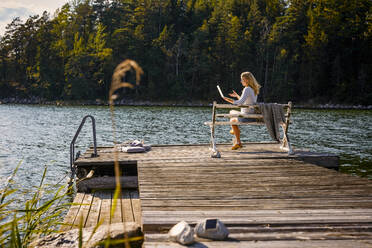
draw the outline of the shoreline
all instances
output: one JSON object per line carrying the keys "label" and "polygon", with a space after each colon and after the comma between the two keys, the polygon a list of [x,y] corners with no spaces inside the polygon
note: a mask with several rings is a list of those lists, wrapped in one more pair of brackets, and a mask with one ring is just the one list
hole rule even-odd
{"label": "shoreline", "polygon": [[[99,99],[95,100],[84,100],[76,101],[70,100],[60,100],[48,101],[37,98],[24,99],[12,98],[6,98],[4,99],[0,99],[0,105],[14,104],[17,105],[39,105],[70,106],[109,106],[108,102]],[[131,100],[123,100],[115,102],[115,106],[131,106],[154,107],[212,107],[212,102],[195,101],[191,102],[161,101],[160,102],[144,100],[137,101]],[[307,103],[299,104],[294,103],[294,108],[301,109],[308,109],[325,110],[329,109],[336,110],[372,110],[372,105],[366,105],[336,104],[331,103],[323,104],[311,104]]]}

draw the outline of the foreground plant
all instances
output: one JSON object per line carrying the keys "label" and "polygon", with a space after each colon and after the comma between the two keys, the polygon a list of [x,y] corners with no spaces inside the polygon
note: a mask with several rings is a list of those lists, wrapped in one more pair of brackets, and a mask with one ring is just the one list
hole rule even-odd
{"label": "foreground plant", "polygon": [[[114,146],[117,142],[116,137],[116,126],[114,114],[114,108],[115,100],[119,97],[115,92],[119,89],[128,87],[133,89],[134,85],[128,82],[124,82],[123,80],[126,74],[131,71],[135,72],[136,85],[139,85],[140,80],[143,73],[142,68],[134,60],[126,59],[117,66],[114,71],[110,88],[109,95],[109,100],[111,116],[113,137],[113,142]],[[116,186],[113,199],[113,203],[111,209],[110,214],[112,217],[117,206],[117,202],[121,193],[120,176],[118,155],[118,151],[115,149],[114,156],[114,166]],[[118,242],[126,247],[130,247],[130,239],[126,231],[125,223],[123,223],[124,239]],[[109,246],[114,244],[108,239],[105,243],[105,247],[109,247]],[[144,237],[138,237],[140,241]]]}
{"label": "foreground plant", "polygon": [[[17,172],[21,163],[19,163],[13,173],[9,178],[4,188],[0,190],[0,247],[27,247],[30,243],[39,238],[58,231],[63,219],[62,213],[67,210],[71,204],[67,203],[65,199],[69,192],[66,186],[53,185],[51,191],[46,189],[45,179],[47,170],[47,166],[45,167],[38,187],[32,191],[28,191],[23,194],[30,195],[30,199],[26,200],[21,208],[14,208],[12,205],[16,198],[16,193],[20,192],[20,189],[14,188],[15,187],[13,179]],[[43,198],[43,195],[47,195],[48,199]]]}

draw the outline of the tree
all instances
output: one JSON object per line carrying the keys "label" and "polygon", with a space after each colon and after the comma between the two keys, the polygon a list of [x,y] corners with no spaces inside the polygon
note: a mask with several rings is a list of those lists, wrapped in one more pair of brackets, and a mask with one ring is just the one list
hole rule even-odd
{"label": "tree", "polygon": [[75,34],[74,48],[70,57],[65,67],[65,73],[67,84],[65,87],[65,94],[68,98],[75,99],[95,99],[106,93],[105,89],[106,89],[105,85],[108,84],[105,77],[106,67],[110,63],[112,50],[106,47],[104,29],[102,25],[98,25],[98,28],[96,32],[89,35],[88,41],[84,41],[84,38],[78,33]]}

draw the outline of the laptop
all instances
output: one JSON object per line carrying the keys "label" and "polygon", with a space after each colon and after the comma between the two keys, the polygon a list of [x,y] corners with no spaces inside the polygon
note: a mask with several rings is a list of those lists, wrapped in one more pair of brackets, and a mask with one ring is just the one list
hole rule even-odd
{"label": "laptop", "polygon": [[217,90],[218,88],[219,94],[220,94],[223,99],[224,97],[224,96],[221,89],[220,88],[218,84],[217,86]]}

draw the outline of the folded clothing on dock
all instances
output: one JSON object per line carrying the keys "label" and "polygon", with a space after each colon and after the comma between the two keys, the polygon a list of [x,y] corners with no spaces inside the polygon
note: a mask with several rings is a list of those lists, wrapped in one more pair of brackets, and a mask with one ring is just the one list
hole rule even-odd
{"label": "folded clothing on dock", "polygon": [[114,147],[114,148],[101,151],[101,152],[105,153],[116,152],[114,151],[130,153],[135,153],[146,152],[151,150],[151,145],[145,145],[143,141],[135,140],[131,141],[126,141],[120,144],[116,144]]}
{"label": "folded clothing on dock", "polygon": [[123,152],[132,153],[136,153],[145,152],[145,148],[143,147],[132,147],[129,146],[125,147],[121,147],[121,151]]}
{"label": "folded clothing on dock", "polygon": [[121,147],[121,151],[124,152],[129,152],[127,153],[136,152],[143,152],[151,150],[151,145],[145,145],[143,139],[142,141],[138,140],[134,140],[132,141],[128,141],[124,142],[119,145]]}

